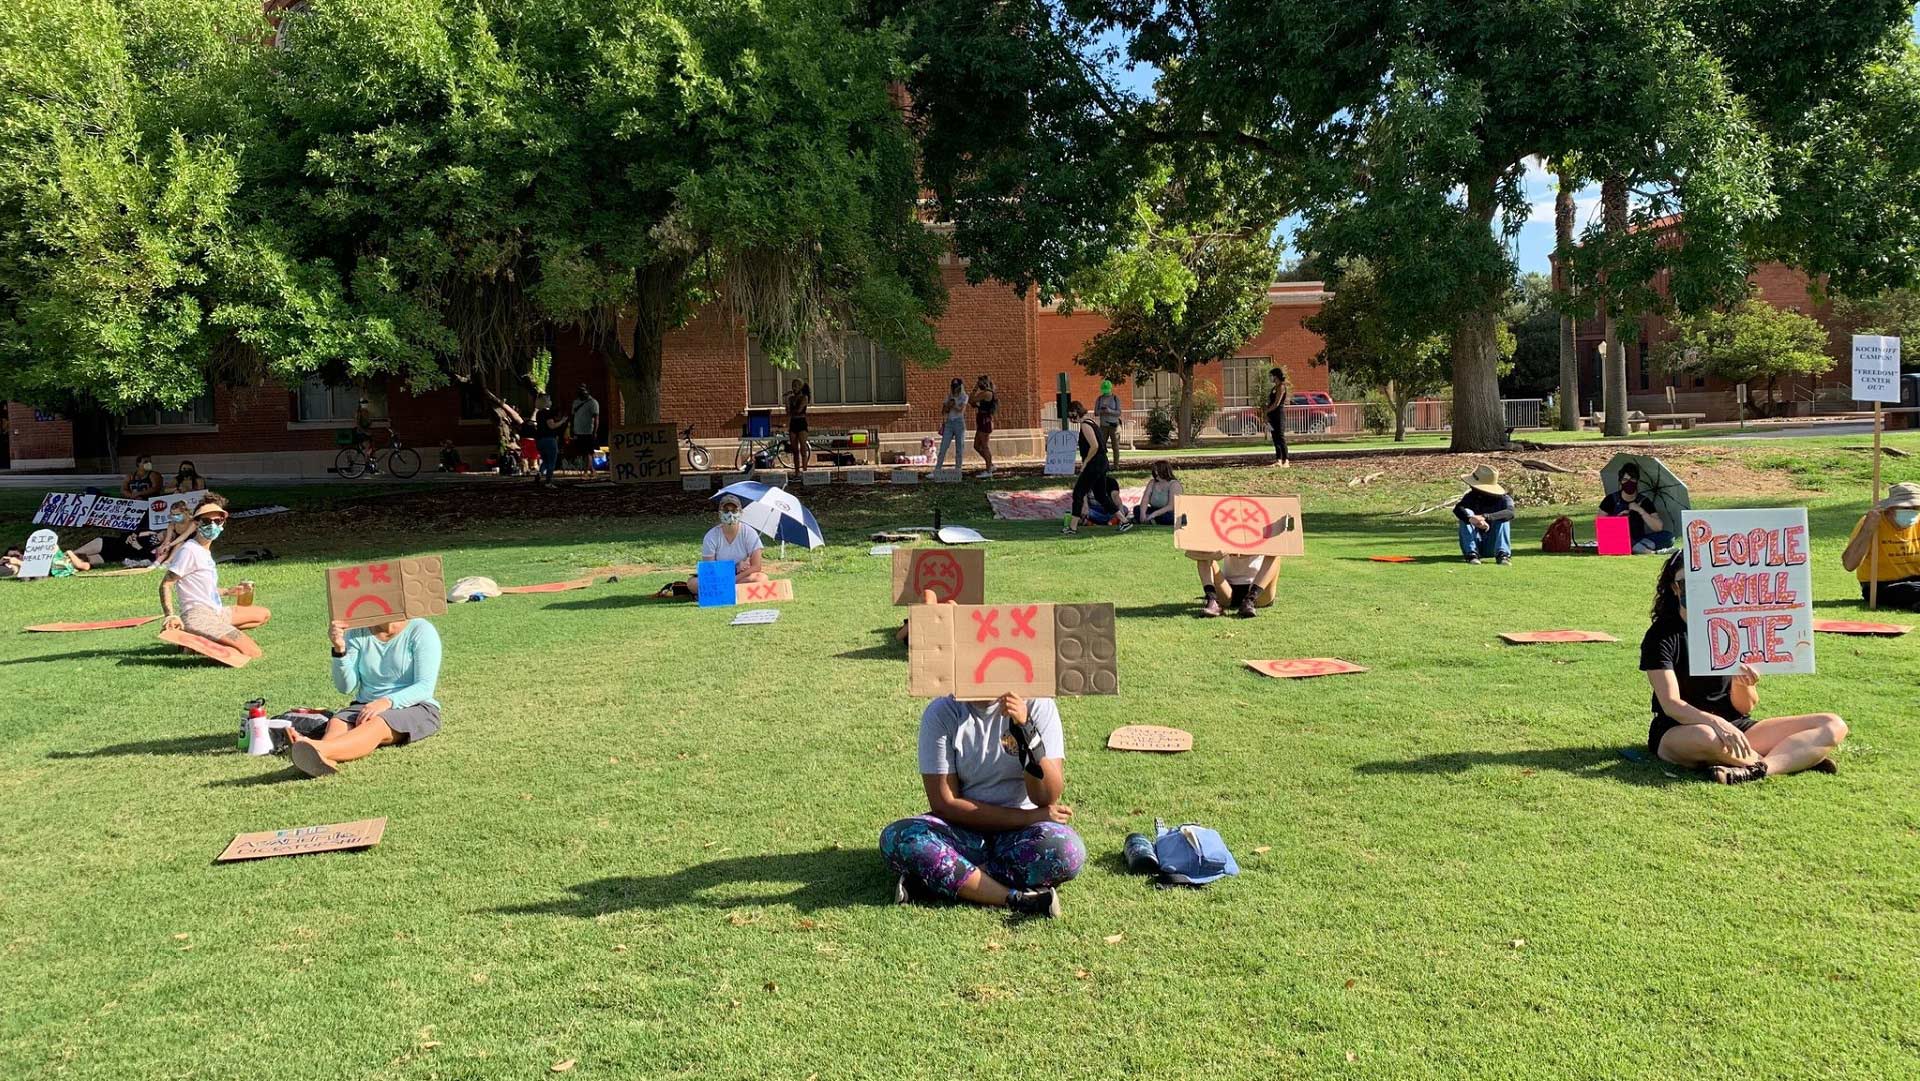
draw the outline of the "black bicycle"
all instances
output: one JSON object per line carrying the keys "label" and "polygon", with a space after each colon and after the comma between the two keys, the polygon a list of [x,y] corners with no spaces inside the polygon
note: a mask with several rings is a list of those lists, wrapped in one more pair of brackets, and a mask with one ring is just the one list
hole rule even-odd
{"label": "black bicycle", "polygon": [[688,467],[693,472],[704,472],[710,469],[711,457],[708,451],[693,440],[694,425],[689,425],[680,432]]}
{"label": "black bicycle", "polygon": [[419,473],[421,462],[418,452],[405,445],[390,432],[388,446],[376,447],[369,454],[358,444],[342,449],[336,457],[334,471],[341,477],[356,479],[364,475],[386,473],[398,479],[410,479]]}

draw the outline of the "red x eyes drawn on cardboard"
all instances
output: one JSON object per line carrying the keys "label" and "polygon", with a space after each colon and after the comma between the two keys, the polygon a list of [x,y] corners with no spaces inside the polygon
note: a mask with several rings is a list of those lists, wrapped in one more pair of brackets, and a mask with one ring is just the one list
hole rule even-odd
{"label": "red x eyes drawn on cardboard", "polygon": [[788,601],[793,599],[792,580],[771,580],[766,582],[744,583],[738,586],[736,593],[737,601],[742,603],[749,602]]}
{"label": "red x eyes drawn on cardboard", "polygon": [[990,700],[1008,692],[1030,697],[1118,693],[1114,633],[1115,623],[1112,604],[1053,605],[915,605],[910,612],[909,693],[930,697],[950,693],[964,700]]}
{"label": "red x eyes drawn on cardboard", "polygon": [[1305,554],[1299,497],[1231,496],[1190,496],[1183,494],[1176,497],[1175,547],[1187,552],[1219,552],[1284,556],[1299,556]]}
{"label": "red x eyes drawn on cardboard", "polygon": [[1248,660],[1243,662],[1250,668],[1261,674],[1280,679],[1307,678],[1343,674],[1363,673],[1369,669],[1335,658],[1294,658],[1290,659]]}
{"label": "red x eyes drawn on cardboard", "polygon": [[446,612],[445,587],[440,556],[430,556],[377,562],[345,567],[328,568],[326,575],[330,621],[345,622],[349,628],[367,627],[396,620],[440,615]]}
{"label": "red x eyes drawn on cardboard", "polygon": [[893,596],[895,605],[919,604],[923,601],[924,591],[931,589],[938,603],[978,604],[984,600],[984,552],[976,549],[952,548],[898,548],[893,553]]}

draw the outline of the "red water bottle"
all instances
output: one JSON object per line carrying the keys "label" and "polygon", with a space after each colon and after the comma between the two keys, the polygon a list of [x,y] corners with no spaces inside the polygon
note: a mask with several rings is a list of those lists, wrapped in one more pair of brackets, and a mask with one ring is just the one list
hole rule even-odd
{"label": "red water bottle", "polygon": [[237,749],[243,752],[249,752],[254,729],[254,720],[266,718],[263,700],[256,700],[247,704],[247,712],[240,728],[237,743]]}

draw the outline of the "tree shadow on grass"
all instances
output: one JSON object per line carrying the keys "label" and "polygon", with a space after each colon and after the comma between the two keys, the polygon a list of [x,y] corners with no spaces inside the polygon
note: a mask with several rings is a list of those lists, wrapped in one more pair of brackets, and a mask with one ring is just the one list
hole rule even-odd
{"label": "tree shadow on grass", "polygon": [[877,849],[830,848],[800,853],[773,853],[713,860],[665,874],[605,877],[567,887],[570,897],[498,907],[487,912],[499,915],[544,915],[586,919],[634,909],[657,910],[688,906],[725,910],[786,904],[802,912],[892,904],[892,875]]}
{"label": "tree shadow on grass", "polygon": [[861,660],[899,661],[907,659],[908,644],[897,639],[898,626],[877,628],[872,632],[877,640],[873,645],[859,649],[844,651],[833,655],[838,659]]}
{"label": "tree shadow on grass", "polygon": [[0,666],[78,661],[101,658],[118,658],[120,665],[174,668],[215,666],[216,662],[178,651],[177,647],[167,646],[163,648],[109,648],[74,650],[63,653],[28,656],[0,660]]}
{"label": "tree shadow on grass", "polygon": [[[601,610],[620,609],[653,605],[670,606],[676,603],[675,599],[658,598],[649,593],[614,593],[576,600],[553,602],[543,606],[541,610]],[[678,601],[680,605],[691,606],[690,602]]]}
{"label": "tree shadow on grass", "polygon": [[1547,748],[1508,752],[1468,751],[1442,753],[1404,760],[1383,760],[1356,765],[1355,772],[1370,775],[1415,774],[1462,774],[1479,767],[1552,770],[1583,778],[1612,780],[1624,783],[1657,787],[1694,780],[1690,772],[1650,757],[1643,761],[1626,759],[1620,745],[1598,745],[1581,747]]}
{"label": "tree shadow on grass", "polygon": [[193,755],[232,750],[234,743],[234,736],[208,734],[112,744],[89,751],[52,751],[47,754],[48,759],[63,760],[126,756],[161,755]]}
{"label": "tree shadow on grass", "polygon": [[1125,618],[1168,618],[1185,616],[1192,618],[1201,618],[1201,607],[1204,602],[1198,598],[1189,602],[1173,602],[1151,605],[1124,607],[1117,606],[1115,610],[1116,617]]}
{"label": "tree shadow on grass", "polygon": [[210,789],[256,787],[274,785],[286,782],[309,779],[306,775],[290,764],[283,762],[281,768],[274,772],[244,777],[229,778],[207,782],[203,787]]}

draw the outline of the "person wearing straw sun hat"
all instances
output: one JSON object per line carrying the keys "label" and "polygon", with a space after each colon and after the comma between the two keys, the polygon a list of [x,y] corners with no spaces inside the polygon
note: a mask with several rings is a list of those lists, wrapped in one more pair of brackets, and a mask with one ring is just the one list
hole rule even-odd
{"label": "person wearing straw sun hat", "polygon": [[[1892,484],[1888,494],[1856,524],[1842,557],[1843,567],[1856,573],[1863,599],[1868,598],[1877,577],[1878,602],[1883,606],[1920,611],[1920,483]],[[1877,545],[1877,569],[1872,556]]]}
{"label": "person wearing straw sun hat", "polygon": [[1453,509],[1459,524],[1458,534],[1462,552],[1468,565],[1478,565],[1484,557],[1493,556],[1501,566],[1511,563],[1511,525],[1515,514],[1513,498],[1499,482],[1499,472],[1492,466],[1482,465],[1466,478],[1469,488]]}
{"label": "person wearing straw sun hat", "polygon": [[159,591],[165,628],[182,630],[229,646],[254,659],[263,656],[258,646],[244,631],[264,625],[271,616],[266,608],[250,604],[227,606],[221,602],[227,597],[251,593],[251,584],[220,590],[211,547],[224,531],[228,516],[224,498],[211,492],[192,513],[195,529],[186,541],[178,545],[170,559]]}

